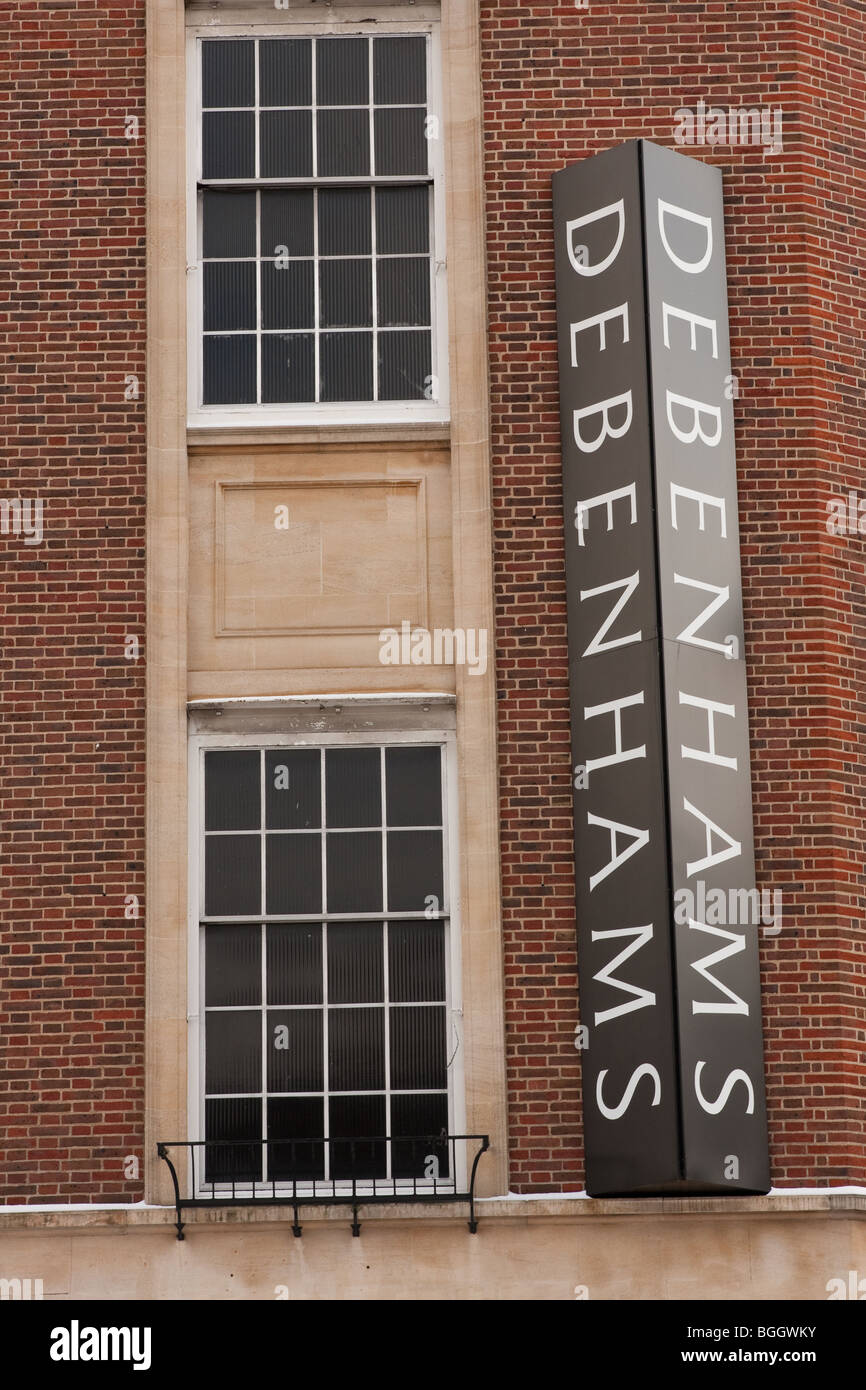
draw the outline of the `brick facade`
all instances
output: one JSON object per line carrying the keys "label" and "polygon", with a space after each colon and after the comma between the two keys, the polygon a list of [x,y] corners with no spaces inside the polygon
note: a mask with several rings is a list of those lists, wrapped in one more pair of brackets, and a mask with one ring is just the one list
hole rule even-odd
{"label": "brick facade", "polygon": [[[2,1202],[140,1200],[142,1183],[124,1178],[123,1156],[142,1154],[144,999],[144,637],[145,51],[143,0],[118,5],[89,0],[58,3],[4,5],[2,49],[5,128],[0,243],[10,290],[3,312],[3,480],[0,499],[42,499],[44,539],[32,545],[12,525],[0,539],[0,661],[4,698],[0,792],[4,813],[0,982]],[[127,894],[140,897],[139,917],[125,917]],[[126,637],[138,637],[141,656],[126,660]],[[125,399],[129,375],[139,379],[139,399]],[[139,116],[138,139],[127,120]]]}
{"label": "brick facade", "polygon": [[[567,671],[550,176],[560,166],[637,136],[674,146],[675,111],[698,105],[782,108],[784,151],[722,145],[687,150],[723,169],[737,433],[758,883],[784,893],[782,933],[761,938],[773,1182],[778,1187],[866,1182],[864,962],[864,538],[827,535],[826,499],[865,489],[866,153],[862,4],[693,3],[525,4],[501,0],[481,6],[486,149],[502,839],[512,1190],[559,1190],[582,1186]],[[124,1157],[143,1154],[144,1002],[144,188],[145,0],[7,5],[2,80],[10,134],[0,225],[12,290],[4,315],[3,499],[43,499],[45,536],[38,546],[11,532],[0,537],[3,630],[0,657],[6,709],[0,783],[4,809],[0,1005],[3,1202],[139,1201],[143,1184],[124,1175]],[[139,399],[124,399],[128,376],[139,378]],[[139,917],[124,916],[127,894],[139,897]],[[126,659],[128,636],[142,642],[140,659]]]}

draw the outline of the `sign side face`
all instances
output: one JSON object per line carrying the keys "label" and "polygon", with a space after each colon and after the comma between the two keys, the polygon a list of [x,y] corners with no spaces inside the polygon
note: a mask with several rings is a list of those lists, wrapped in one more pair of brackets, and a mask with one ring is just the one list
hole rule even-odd
{"label": "sign side face", "polygon": [[677,1185],[682,1178],[672,975],[665,783],[645,314],[644,260],[637,142],[568,167],[554,176],[554,211],[573,772],[577,919],[587,1186],[590,1195],[633,1194]]}
{"label": "sign side face", "polygon": [[692,1190],[767,1192],[769,1177],[759,979],[760,901],[755,886],[748,720],[739,552],[736,475],[721,176],[717,169],[642,141],[652,425],[655,462],[664,715],[667,743],[674,945],[686,1184]]}

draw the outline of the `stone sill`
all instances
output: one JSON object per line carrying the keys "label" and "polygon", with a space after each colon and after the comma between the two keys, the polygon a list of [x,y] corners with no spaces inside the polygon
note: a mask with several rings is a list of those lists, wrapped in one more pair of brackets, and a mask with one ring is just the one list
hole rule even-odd
{"label": "stone sill", "polygon": [[287,426],[262,424],[239,426],[189,426],[186,431],[188,451],[191,455],[205,451],[209,454],[240,451],[247,452],[294,446],[338,446],[381,445],[385,447],[405,447],[416,449],[431,445],[447,445],[450,440],[450,426],[434,422],[405,422],[379,425],[373,423]]}
{"label": "stone sill", "polygon": [[[477,1198],[476,1209],[481,1228],[488,1221],[576,1221],[660,1217],[728,1217],[739,1216],[793,1218],[805,1215],[866,1218],[866,1189],[854,1192],[777,1193],[762,1197],[607,1199],[587,1199],[584,1194]],[[18,1207],[0,1210],[0,1231],[50,1231],[84,1229],[97,1234],[145,1228],[172,1230],[177,1219],[174,1207],[144,1206],[59,1206],[55,1209]],[[464,1203],[445,1203],[435,1206],[406,1203],[365,1207],[359,1202],[360,1225],[370,1222],[415,1222],[467,1225],[469,1207]],[[292,1225],[291,1206],[239,1207],[196,1208],[183,1211],[184,1228],[219,1225],[235,1227],[268,1224]],[[344,1205],[300,1207],[301,1226],[351,1223],[351,1208]]]}

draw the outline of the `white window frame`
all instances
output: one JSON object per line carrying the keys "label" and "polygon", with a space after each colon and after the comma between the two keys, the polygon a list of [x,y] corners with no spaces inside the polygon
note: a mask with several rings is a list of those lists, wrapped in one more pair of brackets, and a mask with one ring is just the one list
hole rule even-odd
{"label": "white window frame", "polygon": [[[235,428],[258,425],[285,426],[444,423],[449,422],[448,333],[445,233],[445,195],[440,32],[438,18],[418,16],[418,10],[387,6],[375,22],[369,23],[370,7],[356,11],[332,10],[308,18],[287,10],[283,19],[254,22],[192,23],[187,29],[187,422],[189,428]],[[201,173],[201,71],[200,48],[202,39],[382,35],[430,35],[428,50],[428,114],[438,120],[439,137],[429,141],[431,198],[431,370],[435,395],[429,401],[222,405],[202,405],[203,350],[201,233],[198,185]],[[237,186],[259,187],[255,180],[237,180]],[[359,178],[357,187],[370,187],[370,183]]]}
{"label": "white window frame", "polygon": [[[445,961],[449,1135],[464,1135],[466,1126],[462,991],[462,959],[460,926],[458,792],[456,737],[455,731],[418,729],[392,732],[385,726],[371,730],[315,733],[192,733],[189,738],[188,1018],[188,1140],[205,1140],[205,1050],[204,941],[200,924],[204,902],[204,753],[216,750],[351,747],[377,747],[414,744],[439,745],[443,750],[443,911],[447,913]],[[436,1182],[414,1179],[376,1179],[380,1194],[386,1181],[398,1192],[431,1192],[466,1191],[468,1179],[466,1146],[453,1145],[453,1174]],[[270,1196],[272,1183],[237,1182],[234,1186],[235,1196],[265,1196]],[[197,1163],[197,1191],[188,1190],[193,1198],[213,1197],[213,1186],[203,1180],[203,1164]],[[298,1197],[313,1192],[312,1182],[297,1181]],[[292,1184],[276,1182],[276,1193],[284,1196],[292,1192]],[[217,1196],[232,1193],[231,1182],[214,1186]],[[335,1183],[338,1193],[352,1193],[352,1181]],[[363,1179],[356,1182],[358,1194],[368,1190]],[[191,1163],[187,1172],[187,1185],[191,1184]]]}

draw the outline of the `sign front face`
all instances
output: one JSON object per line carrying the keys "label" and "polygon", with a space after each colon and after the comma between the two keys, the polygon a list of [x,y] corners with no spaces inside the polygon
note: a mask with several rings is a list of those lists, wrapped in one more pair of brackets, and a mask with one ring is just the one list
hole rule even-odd
{"label": "sign front face", "polygon": [[[577,892],[582,1018],[589,1042],[582,1055],[588,1184],[591,1191],[636,1191],[665,1182],[679,1161],[665,809],[656,571],[637,145],[628,145],[558,175],[554,183],[560,361],[562,365],[563,456]],[[610,399],[613,424],[606,434],[597,403]]]}
{"label": "sign front face", "polygon": [[652,366],[652,427],[655,467],[659,575],[671,836],[671,881],[675,902],[684,905],[674,922],[684,1141],[687,1175],[691,1183],[764,1191],[769,1187],[758,959],[760,922],[755,885],[748,723],[721,174],[714,168],[665,149],[642,143],[649,356]]}
{"label": "sign front face", "polygon": [[564,170],[553,178],[574,777],[575,846],[587,1179],[592,1196],[657,1192],[766,1191],[769,1187],[761,1036],[748,743],[721,188],[718,171],[645,142],[633,142]]}

